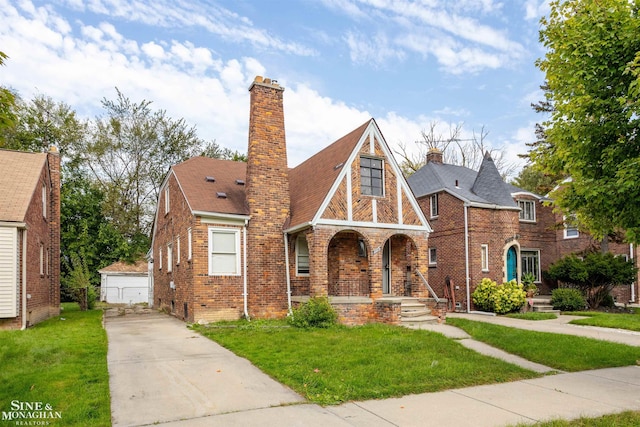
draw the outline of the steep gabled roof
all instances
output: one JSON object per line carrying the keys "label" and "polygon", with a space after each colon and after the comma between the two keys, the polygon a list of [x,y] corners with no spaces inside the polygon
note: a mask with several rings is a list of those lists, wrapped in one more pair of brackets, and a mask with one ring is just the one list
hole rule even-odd
{"label": "steep gabled roof", "polygon": [[291,227],[309,222],[313,219],[343,168],[348,166],[346,162],[372,120],[370,120],[336,141],[304,162],[289,171],[289,175],[291,206],[289,226]]}
{"label": "steep gabled roof", "polygon": [[432,162],[428,163],[408,178],[408,182],[416,197],[421,197],[439,192],[445,191],[466,202],[484,205],[498,206],[506,208],[518,208],[511,195],[511,187],[503,181],[491,157],[486,155],[478,172],[466,167]]}
{"label": "steep gabled roof", "polygon": [[[172,171],[176,178],[190,207],[192,212],[204,212],[245,215],[249,214],[245,201],[245,185],[238,184],[237,180],[244,182],[246,175],[246,163],[202,157],[195,157],[172,167]],[[227,197],[218,197],[223,194]]]}
{"label": "steep gabled roof", "polygon": [[29,205],[38,187],[38,182],[47,160],[47,155],[44,153],[34,153],[6,150],[0,150],[0,194],[0,221],[17,222],[24,222]]}

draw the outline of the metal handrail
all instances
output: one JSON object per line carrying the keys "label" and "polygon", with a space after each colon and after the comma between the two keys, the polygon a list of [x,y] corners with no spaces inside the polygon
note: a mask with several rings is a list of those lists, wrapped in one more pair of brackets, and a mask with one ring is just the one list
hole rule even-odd
{"label": "metal handrail", "polygon": [[424,283],[432,295],[436,302],[437,303],[439,303],[440,299],[439,298],[429,284],[426,279],[419,270],[416,270],[417,273]]}

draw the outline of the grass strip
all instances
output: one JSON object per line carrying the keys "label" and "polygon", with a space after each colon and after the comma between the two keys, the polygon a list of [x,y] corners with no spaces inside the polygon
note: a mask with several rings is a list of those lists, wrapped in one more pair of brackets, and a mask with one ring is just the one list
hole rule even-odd
{"label": "grass strip", "polygon": [[573,420],[553,420],[544,422],[540,422],[533,425],[529,424],[518,424],[517,427],[601,427],[635,427],[640,426],[640,411],[626,411],[621,413],[588,418],[584,417]]}
{"label": "grass strip", "polygon": [[635,331],[640,331],[640,314],[618,313],[590,312],[572,312],[571,315],[588,316],[586,319],[577,319],[570,322],[571,324],[603,327],[610,328],[625,329]]}
{"label": "grass strip", "polygon": [[51,425],[80,426],[107,426],[111,424],[110,413],[110,400],[107,363],[107,336],[102,324],[102,311],[91,311],[81,312],[76,304],[65,304],[61,315],[51,318],[24,331],[0,331],[0,399],[1,411],[11,411],[11,402],[42,402],[50,405],[53,410],[61,413],[61,420],[50,420]]}
{"label": "grass strip", "polygon": [[457,318],[449,318],[446,323],[461,328],[475,339],[524,358],[556,369],[571,372],[612,367],[635,365],[640,357],[640,348],[582,337],[544,332],[531,331]]}
{"label": "grass strip", "polygon": [[528,312],[526,313],[510,313],[504,316],[506,317],[513,318],[524,320],[530,320],[534,321],[556,319],[557,315],[553,313],[535,312]]}
{"label": "grass strip", "polygon": [[255,325],[238,322],[234,328],[228,324],[208,326],[194,325],[194,329],[248,360],[275,379],[283,383],[313,402],[326,405],[352,401],[393,397],[416,393],[433,392],[447,389],[511,381],[540,376],[535,373],[501,361],[481,355],[440,334],[379,324],[374,324],[358,327],[338,327],[327,329],[301,329],[290,327],[276,327],[266,321]]}

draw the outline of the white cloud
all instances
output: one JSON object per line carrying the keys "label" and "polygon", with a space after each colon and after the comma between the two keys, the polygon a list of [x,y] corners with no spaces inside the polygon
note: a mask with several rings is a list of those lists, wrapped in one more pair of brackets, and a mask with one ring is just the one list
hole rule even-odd
{"label": "white cloud", "polygon": [[525,19],[530,20],[539,20],[543,16],[548,14],[550,10],[550,0],[527,0],[524,6],[525,10]]}

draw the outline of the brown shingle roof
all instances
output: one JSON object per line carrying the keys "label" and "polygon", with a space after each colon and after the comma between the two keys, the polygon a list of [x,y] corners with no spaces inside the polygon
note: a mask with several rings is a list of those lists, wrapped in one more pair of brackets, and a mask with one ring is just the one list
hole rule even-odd
{"label": "brown shingle roof", "polygon": [[[192,210],[217,213],[248,215],[248,210],[245,203],[245,185],[238,185],[235,180],[245,180],[246,172],[246,163],[202,157],[195,157],[172,167],[174,173]],[[219,198],[217,193],[224,193],[226,198]],[[215,178],[214,182],[207,181],[207,177]]]}
{"label": "brown shingle roof", "polygon": [[[345,167],[349,167],[346,162],[372,119],[336,141],[304,162],[289,171],[289,175],[291,202],[291,218],[288,227],[294,227],[311,221],[317,212],[339,174]],[[342,163],[342,167],[335,167]]]}
{"label": "brown shingle roof", "polygon": [[148,273],[148,265],[147,261],[143,260],[139,260],[132,264],[121,261],[116,262],[110,265],[99,270],[99,273]]}
{"label": "brown shingle roof", "polygon": [[25,218],[30,202],[38,186],[37,185],[47,158],[45,153],[33,153],[5,150],[0,150],[0,194],[0,221],[23,222]]}

